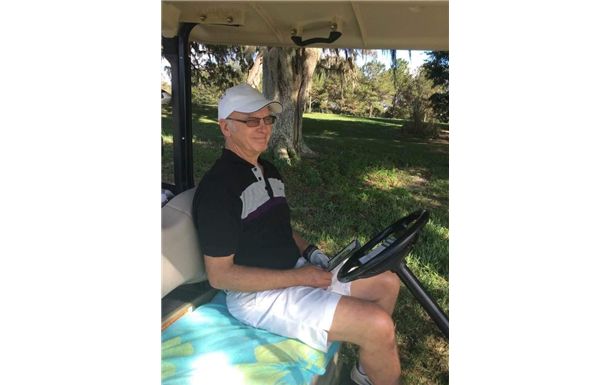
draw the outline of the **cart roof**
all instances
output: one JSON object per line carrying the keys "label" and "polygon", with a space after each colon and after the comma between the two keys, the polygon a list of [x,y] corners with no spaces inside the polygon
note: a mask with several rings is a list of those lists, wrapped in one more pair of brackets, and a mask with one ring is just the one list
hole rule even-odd
{"label": "cart roof", "polygon": [[333,23],[342,36],[332,43],[313,43],[310,47],[340,48],[436,50],[449,50],[449,2],[433,0],[405,1],[238,1],[234,2],[218,1],[162,1],[162,34],[166,37],[176,36],[180,22],[199,23],[190,33],[190,39],[209,44],[274,46],[296,46],[290,37],[293,33],[306,39],[314,37],[328,37]]}

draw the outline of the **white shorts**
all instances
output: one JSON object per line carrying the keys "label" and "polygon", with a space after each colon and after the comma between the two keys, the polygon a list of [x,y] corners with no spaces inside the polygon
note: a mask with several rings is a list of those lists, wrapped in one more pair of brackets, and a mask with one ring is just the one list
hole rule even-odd
{"label": "white shorts", "polygon": [[[243,292],[227,291],[227,306],[230,313],[243,323],[284,336],[297,339],[316,349],[326,352],[328,348],[328,332],[332,323],[336,307],[342,295],[350,295],[351,283],[342,283],[337,280],[337,274],[342,264],[332,271],[332,282],[330,287],[325,289],[303,286],[299,286],[255,292]],[[300,267],[309,263],[301,256],[294,268]]]}

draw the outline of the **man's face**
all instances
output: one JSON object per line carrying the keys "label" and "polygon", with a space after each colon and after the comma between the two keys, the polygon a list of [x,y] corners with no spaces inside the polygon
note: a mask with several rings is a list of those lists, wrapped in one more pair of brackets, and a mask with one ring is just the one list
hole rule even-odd
{"label": "man's face", "polygon": [[225,121],[228,126],[228,132],[224,134],[227,140],[245,154],[258,156],[267,149],[268,144],[272,131],[272,124],[267,124],[261,119],[260,119],[256,127],[250,127],[244,121],[254,118],[264,118],[271,115],[270,111],[267,106],[255,112],[249,113],[244,113],[235,111],[229,115]]}

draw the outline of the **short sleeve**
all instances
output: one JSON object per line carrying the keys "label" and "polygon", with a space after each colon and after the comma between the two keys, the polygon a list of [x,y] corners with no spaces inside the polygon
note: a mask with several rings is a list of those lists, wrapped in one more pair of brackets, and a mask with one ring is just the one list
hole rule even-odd
{"label": "short sleeve", "polygon": [[237,252],[241,230],[241,200],[237,197],[232,197],[228,192],[226,188],[220,184],[212,181],[208,181],[199,186],[200,191],[195,195],[193,206],[193,216],[197,230],[200,247],[203,254],[210,256],[226,256],[234,254]]}

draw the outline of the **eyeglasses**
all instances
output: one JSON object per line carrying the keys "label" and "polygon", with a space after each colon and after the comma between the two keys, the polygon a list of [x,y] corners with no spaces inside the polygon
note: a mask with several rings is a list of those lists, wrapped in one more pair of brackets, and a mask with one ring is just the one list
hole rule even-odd
{"label": "eyeglasses", "polygon": [[232,120],[244,123],[249,127],[258,127],[260,124],[260,120],[264,120],[263,121],[265,125],[269,125],[274,124],[275,120],[276,122],[277,117],[272,115],[270,115],[265,117],[261,118],[252,117],[245,120],[236,119],[227,117],[226,119],[228,120]]}

